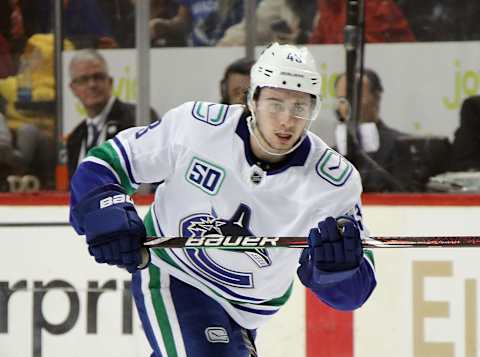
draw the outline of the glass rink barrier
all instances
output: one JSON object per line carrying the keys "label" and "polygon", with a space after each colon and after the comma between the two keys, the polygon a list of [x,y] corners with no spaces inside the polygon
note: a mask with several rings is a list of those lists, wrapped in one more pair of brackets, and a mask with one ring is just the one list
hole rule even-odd
{"label": "glass rink barrier", "polygon": [[[347,0],[325,1],[234,0],[230,1],[200,0],[186,4],[174,0],[116,1],[72,1],[29,4],[19,1],[10,1],[1,8],[5,18],[1,24],[0,45],[0,192],[68,191],[69,179],[90,148],[105,142],[126,127],[150,124],[174,107],[189,101],[244,103],[250,66],[237,64],[238,60],[254,61],[269,43],[276,42],[308,47],[316,61],[321,80],[322,111],[309,129],[354,164],[361,173],[364,192],[471,192],[479,189],[464,184],[460,174],[479,170],[479,144],[476,137],[479,87],[478,67],[480,27],[472,14],[478,13],[480,5],[475,2],[426,1],[421,4],[409,0],[353,2]],[[461,173],[447,176],[452,185],[439,185],[434,177],[447,173]],[[358,141],[346,140],[353,126],[346,123],[355,123]],[[93,55],[101,62],[100,71],[92,69]],[[129,114],[120,118],[116,110],[119,106]],[[82,73],[81,66],[87,67],[94,75]],[[96,117],[95,128],[86,124]],[[113,107],[116,118],[108,116]]]}
{"label": "glass rink barrier", "polygon": [[[338,161],[316,160],[311,171],[337,188],[357,173],[362,185],[363,220],[372,237],[477,237],[480,233],[480,58],[480,2],[468,0],[191,0],[114,0],[24,1],[11,0],[0,3],[0,356],[149,356],[152,352],[133,300],[131,275],[124,270],[95,262],[88,252],[84,237],[79,237],[68,223],[72,178],[83,161],[89,163],[131,193],[143,218],[159,186],[186,181],[207,204],[223,194],[218,190],[231,176],[215,158],[236,143],[249,142],[249,111],[263,108],[255,105],[263,90],[291,85],[280,81],[251,91],[252,67],[271,42],[307,48],[316,64],[310,114],[319,109],[316,119],[308,122],[310,142],[325,143],[324,156]],[[353,312],[340,312],[321,302],[296,278],[291,295],[284,307],[259,329],[255,342],[259,356],[420,357],[467,357],[479,355],[477,247],[433,247],[373,249],[377,286],[364,305]],[[132,172],[142,171],[128,160],[133,154],[118,139],[127,129],[138,126],[137,137],[164,128],[186,102],[191,122],[216,130],[226,126],[236,112],[246,125],[227,140],[220,134],[209,140],[185,138],[186,144],[200,148],[179,181],[173,181],[164,167],[172,156],[159,157],[145,176],[157,178],[137,187]],[[318,188],[302,194],[300,184],[285,188],[285,200],[267,206],[275,214],[294,200],[304,212]],[[237,154],[227,158],[228,165],[250,159],[249,167],[278,167],[249,154],[239,144]],[[303,76],[289,70],[308,61],[291,46],[288,69],[274,68],[280,75]],[[273,177],[262,170],[246,177],[254,191]],[[179,131],[144,146],[147,150],[179,137]],[[176,197],[165,202],[166,207],[179,202],[198,212]],[[289,141],[291,132],[277,134],[281,143]],[[318,210],[337,202],[330,199],[318,203]],[[280,172],[287,176],[301,164]],[[170,355],[184,356],[182,349]],[[300,115],[295,121],[315,116]],[[316,222],[302,228],[306,233]],[[273,194],[262,198],[276,200]]]}

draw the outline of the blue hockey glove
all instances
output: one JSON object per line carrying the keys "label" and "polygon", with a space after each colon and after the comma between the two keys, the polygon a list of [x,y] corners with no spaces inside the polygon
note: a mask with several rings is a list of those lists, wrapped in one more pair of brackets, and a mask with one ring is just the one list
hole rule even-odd
{"label": "blue hockey glove", "polygon": [[352,218],[344,216],[336,220],[332,217],[327,218],[318,224],[318,228],[311,229],[308,237],[309,249],[305,249],[300,260],[300,261],[309,259],[304,255],[310,255],[311,261],[318,270],[326,272],[334,272],[350,270],[358,267],[363,256],[363,251],[361,243],[360,233],[356,223]]}
{"label": "blue hockey glove", "polygon": [[109,184],[93,190],[83,197],[81,201],[73,207],[71,214],[77,225],[77,233],[85,234],[89,252],[97,262],[124,267],[131,273],[146,267],[150,260],[149,250],[141,246],[147,236],[144,225],[137,213],[132,201],[121,186],[114,184]]}

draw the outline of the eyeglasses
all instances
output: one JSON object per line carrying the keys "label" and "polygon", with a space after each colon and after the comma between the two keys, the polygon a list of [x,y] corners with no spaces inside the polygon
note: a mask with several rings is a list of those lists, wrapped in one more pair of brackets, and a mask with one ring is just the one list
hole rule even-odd
{"label": "eyeglasses", "polygon": [[91,79],[95,82],[101,82],[105,81],[105,80],[110,77],[106,74],[104,73],[95,73],[93,74],[80,76],[72,80],[72,83],[78,85],[83,85],[87,84]]}
{"label": "eyeglasses", "polygon": [[279,115],[288,111],[289,115],[293,117],[305,120],[310,120],[312,112],[310,103],[295,102],[288,106],[287,104],[276,100],[265,99],[258,102],[258,109],[267,113],[273,116]]}

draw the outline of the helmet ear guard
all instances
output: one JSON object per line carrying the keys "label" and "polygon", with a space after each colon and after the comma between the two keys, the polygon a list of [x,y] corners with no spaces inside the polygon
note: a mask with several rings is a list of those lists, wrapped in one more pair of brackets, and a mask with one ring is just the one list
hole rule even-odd
{"label": "helmet ear guard", "polygon": [[315,61],[313,57],[306,47],[299,48],[291,45],[280,45],[277,43],[273,43],[265,49],[251,70],[251,83],[248,95],[248,105],[251,111],[255,93],[258,88],[266,87],[279,88],[301,92],[309,94],[315,97],[315,106],[309,119],[313,120],[317,117],[321,107],[321,100],[320,96],[321,88],[321,76],[316,67]]}

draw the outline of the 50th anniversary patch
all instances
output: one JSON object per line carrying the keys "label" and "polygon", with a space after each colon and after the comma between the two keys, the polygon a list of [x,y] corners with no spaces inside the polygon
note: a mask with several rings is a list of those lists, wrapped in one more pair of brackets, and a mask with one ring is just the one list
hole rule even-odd
{"label": "50th anniversary patch", "polygon": [[210,195],[216,195],[218,192],[222,184],[225,177],[225,170],[222,168],[214,164],[201,159],[197,157],[194,157],[191,162],[187,171],[185,177],[187,181]]}

